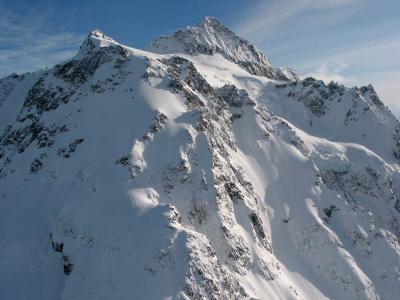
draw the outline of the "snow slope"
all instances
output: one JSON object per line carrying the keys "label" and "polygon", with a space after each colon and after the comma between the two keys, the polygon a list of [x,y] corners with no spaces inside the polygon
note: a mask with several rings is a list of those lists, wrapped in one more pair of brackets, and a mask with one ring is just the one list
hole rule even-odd
{"label": "snow slope", "polygon": [[400,123],[379,99],[372,86],[350,89],[335,83],[327,85],[312,78],[300,80],[293,70],[276,68],[253,45],[237,36],[216,19],[208,17],[197,27],[188,27],[170,36],[157,39],[144,51],[122,45],[97,30],[90,34],[75,57],[48,70],[6,77],[0,80],[0,299],[199,299],[395,299],[400,289],[400,166]]}

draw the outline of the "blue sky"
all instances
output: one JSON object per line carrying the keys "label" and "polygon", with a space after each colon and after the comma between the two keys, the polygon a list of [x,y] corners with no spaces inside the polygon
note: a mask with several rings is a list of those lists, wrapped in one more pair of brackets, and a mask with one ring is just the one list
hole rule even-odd
{"label": "blue sky", "polygon": [[49,67],[72,56],[77,50],[81,42],[92,29],[98,28],[121,43],[137,48],[144,48],[151,40],[160,35],[171,33],[183,26],[196,24],[206,15],[215,16],[243,37],[255,43],[271,60],[275,65],[293,67],[302,75],[312,75],[328,81],[335,80],[349,86],[372,83],[382,99],[396,112],[400,112],[400,74],[400,0],[249,0],[245,1],[229,0],[211,1],[207,0],[131,1],[127,0],[99,1],[0,0],[0,76],[13,72],[32,71],[45,66]]}

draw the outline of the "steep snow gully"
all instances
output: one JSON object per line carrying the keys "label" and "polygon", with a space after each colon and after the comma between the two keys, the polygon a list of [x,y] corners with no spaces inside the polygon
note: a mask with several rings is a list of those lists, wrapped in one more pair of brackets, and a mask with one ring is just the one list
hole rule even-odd
{"label": "steep snow gully", "polygon": [[333,82],[327,85],[313,78],[300,79],[292,69],[275,67],[254,45],[239,37],[215,18],[206,17],[200,24],[157,39],[144,51],[122,45],[97,30],[90,34],[74,57],[50,69],[19,75],[14,74],[0,80],[0,299],[355,299],[397,299],[400,290],[400,123],[380,100],[372,86],[348,88]]}

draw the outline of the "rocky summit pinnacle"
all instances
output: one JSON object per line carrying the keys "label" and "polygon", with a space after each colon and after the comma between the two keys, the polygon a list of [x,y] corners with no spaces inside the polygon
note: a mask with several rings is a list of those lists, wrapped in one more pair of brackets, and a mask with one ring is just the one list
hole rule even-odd
{"label": "rocky summit pinnacle", "polygon": [[191,55],[202,54],[209,54],[207,55],[220,54],[225,58],[239,65],[252,74],[280,80],[298,80],[297,76],[291,69],[290,71],[273,67],[270,61],[255,46],[244,39],[239,37],[214,17],[205,17],[201,23],[195,27],[188,27],[178,31],[170,36],[164,36],[157,39],[148,46],[149,51],[160,53],[186,53]]}
{"label": "rocky summit pinnacle", "polygon": [[257,49],[214,18],[208,16],[197,26],[185,28],[169,36],[156,39],[146,51],[124,46],[97,30],[90,33],[75,56],[49,69],[19,75],[15,74],[0,79],[0,299],[85,299],[89,300],[124,299],[397,299],[399,290],[400,249],[400,123],[379,98],[372,86],[349,88],[334,82],[327,84],[315,78],[298,79],[294,71],[277,68]]}

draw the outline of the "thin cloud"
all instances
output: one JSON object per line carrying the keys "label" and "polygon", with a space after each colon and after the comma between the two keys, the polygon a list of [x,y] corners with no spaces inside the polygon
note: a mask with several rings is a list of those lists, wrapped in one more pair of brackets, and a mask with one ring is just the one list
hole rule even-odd
{"label": "thin cloud", "polygon": [[0,77],[15,72],[23,72],[30,71],[53,65],[68,58],[72,57],[77,50],[84,37],[85,36],[69,32],[62,32],[51,30],[45,25],[45,21],[32,14],[27,13],[22,15],[15,12],[3,9],[0,14]]}
{"label": "thin cloud", "polygon": [[313,77],[319,79],[323,81],[327,84],[332,81],[337,82],[341,84],[347,85],[351,85],[355,82],[354,80],[343,75],[344,72],[348,67],[345,63],[341,62],[334,64],[325,64],[321,65],[318,69],[312,72],[307,73],[303,76],[301,77]]}
{"label": "thin cloud", "polygon": [[314,54],[309,56],[304,55],[301,62],[297,63],[297,67],[304,70],[325,64],[334,64],[338,62],[342,62],[348,66],[347,71],[351,71],[352,73],[369,72],[376,72],[382,70],[400,69],[400,39],[399,40],[391,37],[357,43],[349,46],[343,45],[339,45],[326,51],[322,52],[317,56]]}
{"label": "thin cloud", "polygon": [[[248,12],[243,21],[242,21],[235,26],[235,30],[240,34],[255,42],[261,42],[266,40],[272,32],[279,29],[280,25],[299,14],[305,12],[318,12],[329,9],[333,9],[352,4],[362,0],[326,0],[322,1],[316,0],[270,0],[272,1],[263,0],[261,2]],[[319,19],[319,23],[329,21],[325,18],[323,19]],[[313,19],[309,19],[308,23],[313,22]],[[318,14],[314,16],[318,18]]]}

